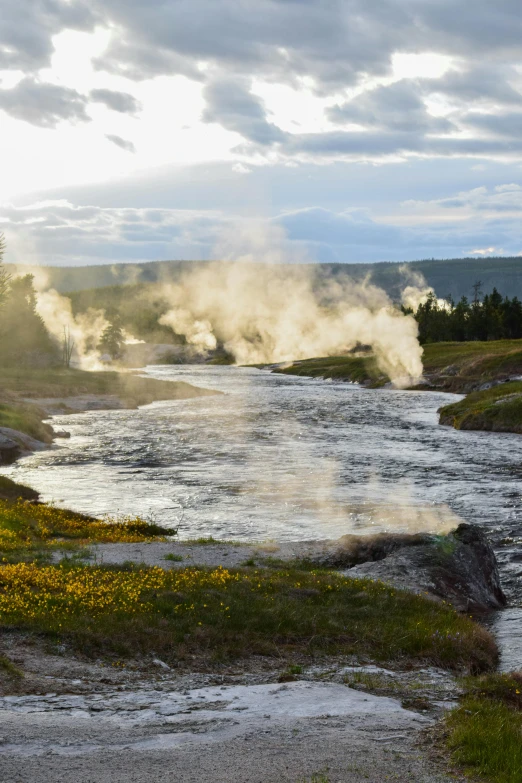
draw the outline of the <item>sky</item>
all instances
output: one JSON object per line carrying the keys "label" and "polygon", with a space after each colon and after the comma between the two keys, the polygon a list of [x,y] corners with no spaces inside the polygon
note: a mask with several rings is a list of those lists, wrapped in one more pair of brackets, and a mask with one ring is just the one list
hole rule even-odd
{"label": "sky", "polygon": [[[254,256],[259,260],[281,257],[291,261],[364,262],[522,254],[522,11],[518,0],[215,0],[0,0],[0,229],[7,238],[6,262],[73,265],[156,260]],[[247,245],[249,236],[272,238]]]}

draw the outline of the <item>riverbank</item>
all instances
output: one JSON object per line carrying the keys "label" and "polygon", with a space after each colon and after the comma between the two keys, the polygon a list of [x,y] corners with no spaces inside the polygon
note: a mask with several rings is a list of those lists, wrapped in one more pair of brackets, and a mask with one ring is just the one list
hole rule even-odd
{"label": "riverbank", "polygon": [[55,437],[67,437],[67,433],[54,431],[51,425],[44,421],[51,416],[93,410],[133,409],[159,400],[182,400],[213,395],[217,392],[180,381],[164,381],[123,372],[88,372],[71,368],[34,369],[20,368],[3,368],[0,378],[0,464],[7,464],[30,452],[48,447]]}
{"label": "riverbank", "polygon": [[[449,608],[390,586],[374,597],[364,589],[335,588],[338,580],[352,582],[352,588],[368,579],[339,572],[340,563],[273,543],[255,549],[232,542],[157,540],[109,544],[86,534],[72,539],[64,527],[55,526],[40,545],[8,555],[9,597],[20,593],[19,612],[23,612],[25,595],[36,614],[3,628],[2,641],[10,697],[0,704],[0,734],[8,740],[4,756],[9,774],[23,763],[28,780],[55,781],[66,775],[81,780],[166,780],[173,769],[187,780],[286,781],[300,783],[322,773],[328,781],[386,780],[386,774],[401,780],[447,781],[445,757],[432,761],[418,743],[424,729],[430,729],[458,699],[462,687],[457,675],[475,667],[482,643],[469,645],[461,627],[449,628],[432,608]],[[177,578],[214,579],[225,571],[237,581],[210,586],[210,602],[202,584],[178,585]],[[294,627],[264,625],[264,617],[274,612],[275,618],[291,616]],[[450,554],[454,547],[441,536],[438,557]],[[112,608],[111,618],[97,611],[107,600]],[[145,620],[141,604],[151,604],[152,621]],[[234,611],[234,624],[227,628],[226,607]],[[315,570],[323,587],[309,584]],[[179,640],[171,630],[178,625],[185,632]],[[179,604],[185,607],[181,622],[174,611]],[[349,546],[349,558],[359,559],[359,553]],[[465,663],[465,651],[471,647],[474,656]],[[423,632],[428,648],[420,655]],[[340,713],[331,707],[340,701],[344,706]],[[410,611],[421,600],[408,622],[405,613]],[[46,600],[55,608],[55,617],[47,609]],[[24,503],[24,512],[40,508]],[[38,517],[32,529],[42,528]]]}
{"label": "riverbank", "polygon": [[[468,395],[463,401],[440,409],[440,422],[457,428],[522,433],[522,383],[518,381],[522,376],[522,341],[518,340],[461,343],[431,343],[424,346],[423,360],[424,366],[424,382],[414,388],[418,390],[441,391]],[[378,388],[387,384],[390,380],[380,372],[373,356],[368,351],[357,354],[313,359],[295,362],[288,366],[274,368],[274,372],[285,374],[346,381],[360,384],[369,388]]]}
{"label": "riverbank", "polygon": [[[80,781],[166,780],[174,767],[178,779],[208,783],[216,781],[344,781],[397,779],[449,783],[446,741],[461,755],[473,739],[465,704],[438,741],[438,757],[425,749],[424,733],[445,724],[445,716],[468,692],[459,679],[460,673],[493,670],[498,654],[489,632],[447,604],[359,575],[357,562],[378,565],[395,554],[430,545],[435,566],[461,559],[452,537],[382,537],[279,545],[201,540],[180,542],[140,520],[101,521],[49,506],[11,500],[0,503],[1,584],[0,689],[0,767],[9,778],[24,765],[24,782],[64,780],[71,776]],[[17,486],[7,486],[12,498]]]}

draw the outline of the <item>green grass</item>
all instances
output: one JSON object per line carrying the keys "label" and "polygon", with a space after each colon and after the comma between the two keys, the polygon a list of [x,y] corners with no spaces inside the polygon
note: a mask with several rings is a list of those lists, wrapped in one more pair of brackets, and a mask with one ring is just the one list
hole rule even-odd
{"label": "green grass", "polygon": [[3,674],[10,678],[16,678],[18,679],[24,676],[22,671],[5,656],[0,655],[0,675]]}
{"label": "green grass", "polygon": [[447,391],[469,392],[490,381],[507,378],[513,375],[522,374],[522,340],[500,340],[500,341],[449,343],[433,343],[424,345],[423,361],[425,373],[437,388],[442,388]]}
{"label": "green grass", "polygon": [[490,675],[476,678],[468,683],[466,694],[459,708],[451,712],[446,720],[446,744],[452,752],[453,760],[468,769],[470,773],[481,775],[484,779],[493,783],[519,783],[522,779],[522,675],[518,673],[509,675]]}
{"label": "green grass", "polygon": [[360,356],[346,355],[312,359],[296,362],[287,367],[276,368],[274,372],[283,374],[349,381],[359,383],[371,383],[371,385],[381,385],[389,379],[378,369],[374,356]]}
{"label": "green grass", "polygon": [[0,500],[15,500],[19,499],[26,500],[37,500],[40,494],[35,490],[24,485],[19,484],[4,476],[0,476]]}
{"label": "green grass", "polygon": [[458,429],[469,430],[485,430],[501,432],[515,432],[522,433],[522,382],[514,381],[497,385],[484,391],[470,393],[465,399],[453,404],[445,406],[439,410],[441,423],[451,425]]}
{"label": "green grass", "polygon": [[148,521],[137,518],[101,520],[65,509],[57,508],[47,504],[31,503],[23,499],[23,491],[26,495],[32,492],[29,488],[21,487],[4,478],[0,483],[0,491],[3,484],[7,486],[8,491],[16,495],[18,499],[0,500],[0,562],[32,561],[38,556],[44,556],[52,547],[73,548],[93,542],[120,542],[129,543],[149,540],[173,534],[172,530],[168,530]]}
{"label": "green grass", "polygon": [[183,561],[183,557],[181,555],[172,553],[167,553],[169,554],[165,555],[164,559],[171,562],[181,562]]}
{"label": "green grass", "polygon": [[193,539],[186,539],[181,542],[185,545],[195,546],[218,545],[225,545],[237,547],[242,546],[249,545],[244,542],[239,541],[235,541],[231,539],[217,539],[212,536],[204,536]]}
{"label": "green grass", "polygon": [[53,430],[51,426],[42,422],[47,416],[39,407],[32,405],[25,405],[0,403],[0,427],[7,427],[26,434],[38,440],[48,443],[52,441]]}
{"label": "green grass", "polygon": [[89,394],[117,395],[129,406],[143,405],[159,400],[183,399],[188,397],[215,394],[207,389],[199,389],[183,382],[172,382],[140,377],[130,373],[106,372],[88,372],[71,368],[58,367],[41,369],[13,368],[2,368],[0,379],[0,394],[9,394],[27,398],[57,398]]}
{"label": "green grass", "polygon": [[295,662],[296,656],[353,655],[379,661],[410,661],[464,671],[491,670],[497,659],[496,643],[487,631],[445,605],[368,580],[349,579],[327,572],[306,573],[289,569],[279,571],[188,568],[169,570],[138,567],[118,568],[72,565],[40,567],[23,564],[0,567],[0,614],[3,624],[64,638],[84,652],[97,656],[104,654],[131,655],[156,653],[168,662],[185,659],[226,660],[254,654]]}

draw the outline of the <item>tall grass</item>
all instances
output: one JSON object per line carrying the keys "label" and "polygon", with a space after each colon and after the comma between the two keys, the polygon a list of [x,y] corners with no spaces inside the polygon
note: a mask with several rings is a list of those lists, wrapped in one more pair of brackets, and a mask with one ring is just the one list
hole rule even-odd
{"label": "tall grass", "polygon": [[459,708],[451,713],[446,720],[447,736],[447,743],[452,752],[454,761],[469,768],[470,772],[480,775],[492,783],[520,783],[522,779],[522,675],[518,673],[513,675],[492,675],[484,676],[468,683],[468,691]]}

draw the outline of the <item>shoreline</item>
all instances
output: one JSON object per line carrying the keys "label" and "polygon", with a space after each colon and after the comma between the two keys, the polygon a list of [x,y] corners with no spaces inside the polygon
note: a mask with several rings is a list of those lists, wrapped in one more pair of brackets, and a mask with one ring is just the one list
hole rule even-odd
{"label": "shoreline", "polygon": [[[522,434],[522,340],[467,343],[433,343],[425,345],[423,357],[425,381],[404,391],[429,391],[464,395],[464,400],[443,406],[439,410],[439,423],[443,426],[452,426],[456,429],[473,430]],[[308,359],[277,367],[267,365],[266,369],[276,373],[357,383],[364,388],[384,388],[390,380],[378,370],[374,357],[368,352],[354,352],[343,356]]]}
{"label": "shoreline", "polygon": [[[217,395],[221,392],[200,387],[181,381],[163,381],[132,373],[101,372],[97,373],[76,370],[66,371],[62,369],[52,373],[45,372],[42,386],[47,395],[40,394],[42,388],[30,378],[30,371],[18,371],[10,381],[9,377],[0,379],[0,466],[10,464],[31,453],[52,447],[55,439],[70,437],[67,432],[56,430],[44,421],[51,416],[73,414],[95,410],[132,410],[153,402],[190,399]],[[4,426],[2,420],[15,424],[18,420],[23,428]]]}

